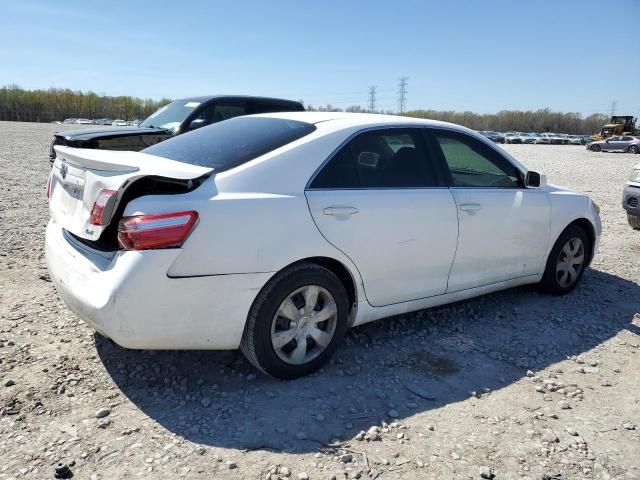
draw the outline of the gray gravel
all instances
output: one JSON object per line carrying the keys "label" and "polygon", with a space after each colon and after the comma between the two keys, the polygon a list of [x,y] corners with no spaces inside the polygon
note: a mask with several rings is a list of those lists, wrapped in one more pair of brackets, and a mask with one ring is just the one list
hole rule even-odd
{"label": "gray gravel", "polygon": [[519,288],[448,306],[384,320],[353,330],[330,364],[319,374],[288,383],[258,375],[237,352],[159,352],[122,350],[93,332],[64,306],[50,283],[43,260],[43,235],[48,213],[44,193],[49,166],[46,149],[52,133],[67,126],[0,122],[0,180],[4,186],[0,205],[0,479],[52,478],[56,464],[62,460],[79,479],[146,478],[233,479],[326,478],[435,479],[461,478],[532,479],[640,479],[640,328],[640,233],[630,229],[620,205],[621,188],[640,155],[592,153],[578,146],[510,145],[505,147],[530,167],[548,174],[549,180],[590,194],[601,207],[604,229],[600,254],[574,294],[561,298],[540,295],[532,287]]}

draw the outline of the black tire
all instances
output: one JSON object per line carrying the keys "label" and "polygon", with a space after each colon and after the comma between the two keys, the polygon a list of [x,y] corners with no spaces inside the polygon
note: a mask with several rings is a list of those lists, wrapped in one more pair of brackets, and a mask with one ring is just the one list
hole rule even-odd
{"label": "black tire", "polygon": [[[562,295],[567,294],[574,290],[579,283],[589,262],[592,250],[592,243],[589,237],[583,228],[577,225],[570,225],[561,233],[553,247],[547,261],[544,274],[539,286],[542,291],[555,295]],[[584,259],[581,265],[574,281],[568,285],[562,285],[558,276],[557,268],[558,264],[562,259],[563,249],[568,242],[576,237],[582,241]]]}
{"label": "black tire", "polygon": [[[304,262],[294,265],[275,275],[263,288],[254,301],[249,313],[240,347],[243,354],[256,368],[273,377],[284,379],[292,379],[307,375],[317,370],[330,358],[344,336],[348,328],[349,300],[344,286],[338,277],[329,270],[318,265]],[[317,357],[307,363],[295,365],[283,361],[274,350],[271,339],[271,326],[277,311],[281,304],[293,291],[308,285],[315,285],[326,289],[333,297],[337,310],[337,320],[332,340]]]}
{"label": "black tire", "polygon": [[636,154],[640,152],[640,150],[637,145],[632,145],[628,147],[627,152],[629,153]]}
{"label": "black tire", "polygon": [[595,144],[590,147],[590,150],[594,152],[600,152],[601,150],[601,149],[600,145]]}
{"label": "black tire", "polygon": [[627,217],[629,225],[635,230],[640,230],[640,216],[634,215],[627,213]]}

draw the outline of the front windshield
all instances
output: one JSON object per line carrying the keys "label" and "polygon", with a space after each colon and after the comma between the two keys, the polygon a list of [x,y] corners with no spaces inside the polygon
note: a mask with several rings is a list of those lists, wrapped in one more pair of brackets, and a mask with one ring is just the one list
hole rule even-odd
{"label": "front windshield", "polygon": [[159,128],[174,129],[180,126],[185,119],[201,104],[195,101],[178,100],[170,103],[160,108],[146,119],[138,126],[143,127],[154,127]]}

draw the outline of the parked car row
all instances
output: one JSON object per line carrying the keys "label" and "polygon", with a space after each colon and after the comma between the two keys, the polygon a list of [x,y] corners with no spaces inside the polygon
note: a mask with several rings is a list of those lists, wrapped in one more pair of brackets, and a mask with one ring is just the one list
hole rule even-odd
{"label": "parked car row", "polygon": [[552,144],[557,145],[562,144],[581,145],[585,145],[593,140],[592,135],[574,135],[550,133],[546,132],[542,133],[533,132],[529,133],[517,132],[512,131],[503,133],[492,131],[479,131],[480,134],[497,143],[506,144],[504,143],[517,144]]}
{"label": "parked car row", "polygon": [[95,125],[110,126],[138,126],[142,121],[138,119],[130,121],[119,119],[114,120],[109,118],[94,119],[76,118],[68,118],[61,122],[57,121],[52,123],[73,124]]}

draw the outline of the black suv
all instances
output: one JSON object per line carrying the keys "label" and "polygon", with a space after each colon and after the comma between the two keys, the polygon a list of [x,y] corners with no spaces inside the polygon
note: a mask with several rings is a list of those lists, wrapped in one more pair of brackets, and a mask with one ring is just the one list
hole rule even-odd
{"label": "black suv", "polygon": [[72,130],[56,133],[50,147],[49,155],[52,163],[56,156],[54,146],[61,145],[79,148],[138,151],[177,135],[214,123],[242,115],[290,111],[305,111],[301,103],[283,99],[246,96],[219,96],[194,97],[174,101],[162,107],[137,126]]}

